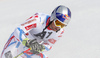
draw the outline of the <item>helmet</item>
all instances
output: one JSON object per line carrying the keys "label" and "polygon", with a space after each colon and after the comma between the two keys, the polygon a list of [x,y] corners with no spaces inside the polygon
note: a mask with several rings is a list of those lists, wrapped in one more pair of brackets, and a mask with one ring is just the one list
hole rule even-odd
{"label": "helmet", "polygon": [[61,5],[57,7],[56,7],[51,14],[50,21],[53,21],[57,19],[62,23],[66,25],[69,23],[71,16],[71,12],[69,8],[62,5]]}

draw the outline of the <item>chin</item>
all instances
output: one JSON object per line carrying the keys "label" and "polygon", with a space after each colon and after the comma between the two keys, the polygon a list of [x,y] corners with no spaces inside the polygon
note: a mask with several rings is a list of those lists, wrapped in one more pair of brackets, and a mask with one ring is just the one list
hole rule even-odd
{"label": "chin", "polygon": [[58,31],[54,29],[53,29],[53,31]]}
{"label": "chin", "polygon": [[51,30],[55,31],[57,30],[53,29]]}

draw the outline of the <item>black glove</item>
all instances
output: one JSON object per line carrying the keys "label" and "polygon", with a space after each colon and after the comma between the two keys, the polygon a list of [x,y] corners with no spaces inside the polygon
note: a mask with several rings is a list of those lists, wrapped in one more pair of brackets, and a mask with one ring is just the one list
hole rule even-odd
{"label": "black glove", "polygon": [[29,48],[31,48],[31,52],[34,54],[38,54],[44,50],[45,48],[43,45],[38,43],[36,39],[32,40],[28,40],[26,43],[26,46]]}

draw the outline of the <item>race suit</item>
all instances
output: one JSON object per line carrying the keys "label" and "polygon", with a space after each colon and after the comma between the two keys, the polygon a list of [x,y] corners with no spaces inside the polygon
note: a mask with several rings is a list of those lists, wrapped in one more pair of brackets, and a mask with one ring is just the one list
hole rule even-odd
{"label": "race suit", "polygon": [[49,25],[46,29],[45,27],[49,24],[50,20],[50,16],[46,14],[41,13],[37,13],[35,14],[29,18],[23,23],[18,26],[11,35],[4,47],[4,48],[1,54],[1,58],[13,58],[24,51],[28,49],[28,47],[24,46],[22,43],[22,42],[25,38],[32,39],[36,39],[38,43],[44,42],[42,43],[44,47],[45,45],[45,49],[44,51],[40,53],[38,54],[34,54],[30,52],[30,50],[24,53],[17,58],[48,58],[43,52],[48,51],[51,49],[54,44],[58,41],[61,36],[62,38],[62,35],[64,31],[64,29],[61,29],[57,32],[56,32],[49,28]]}

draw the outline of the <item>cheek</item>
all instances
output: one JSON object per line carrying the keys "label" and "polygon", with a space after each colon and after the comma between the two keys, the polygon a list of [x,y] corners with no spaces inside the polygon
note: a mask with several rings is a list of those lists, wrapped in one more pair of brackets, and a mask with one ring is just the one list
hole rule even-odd
{"label": "cheek", "polygon": [[54,29],[56,27],[53,21],[52,26]]}
{"label": "cheek", "polygon": [[52,25],[52,29],[55,30],[61,29],[59,27],[55,26],[54,22]]}

